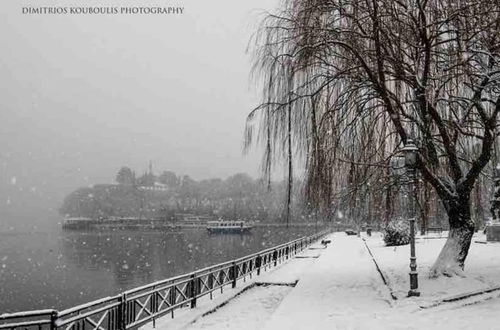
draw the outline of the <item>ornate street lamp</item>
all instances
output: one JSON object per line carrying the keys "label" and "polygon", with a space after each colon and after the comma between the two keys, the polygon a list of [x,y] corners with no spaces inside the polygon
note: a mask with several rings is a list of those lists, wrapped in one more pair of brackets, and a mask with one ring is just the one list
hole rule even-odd
{"label": "ornate street lamp", "polygon": [[412,139],[407,139],[405,146],[400,150],[403,152],[405,160],[405,165],[409,183],[409,195],[410,237],[410,245],[411,249],[410,256],[410,289],[407,297],[420,296],[420,292],[418,290],[418,276],[416,259],[415,248],[415,225],[416,215],[415,202],[416,168],[418,147],[414,143]]}

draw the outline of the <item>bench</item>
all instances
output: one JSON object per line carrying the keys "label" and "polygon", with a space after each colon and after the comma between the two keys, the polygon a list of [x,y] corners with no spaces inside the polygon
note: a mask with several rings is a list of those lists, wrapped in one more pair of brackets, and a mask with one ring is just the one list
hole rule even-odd
{"label": "bench", "polygon": [[357,231],[351,230],[346,230],[345,233],[350,236],[353,235],[357,235]]}

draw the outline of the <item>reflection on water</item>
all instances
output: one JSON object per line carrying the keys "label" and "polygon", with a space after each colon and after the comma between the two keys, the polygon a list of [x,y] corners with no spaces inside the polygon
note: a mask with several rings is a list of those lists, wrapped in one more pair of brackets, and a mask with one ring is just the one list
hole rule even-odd
{"label": "reflection on water", "polygon": [[246,255],[315,232],[315,228],[261,228],[253,228],[253,233],[249,235],[209,235],[205,229],[190,229],[175,232],[169,231],[79,231],[66,231],[23,233],[0,233],[0,313],[24,310],[50,308],[62,309],[103,297],[116,294],[124,290]]}

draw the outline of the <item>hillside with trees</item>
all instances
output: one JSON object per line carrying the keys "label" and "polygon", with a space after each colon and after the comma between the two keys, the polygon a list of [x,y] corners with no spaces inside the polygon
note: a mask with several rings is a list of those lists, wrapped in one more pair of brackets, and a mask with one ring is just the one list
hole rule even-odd
{"label": "hillside with trees", "polygon": [[[116,184],[97,184],[91,187],[78,188],[66,197],[59,211],[63,215],[74,217],[105,218],[114,217],[134,217],[154,219],[178,220],[179,214],[187,214],[211,216],[215,218],[232,219],[241,219],[267,221],[279,221],[283,216],[283,207],[286,197],[286,191],[284,183],[271,183],[271,186],[244,173],[235,174],[225,179],[215,178],[197,181],[186,175],[181,176],[171,171],[164,171],[156,176],[151,170],[139,176],[128,167],[121,167],[116,176]],[[298,215],[301,211],[297,208],[294,213]],[[294,192],[294,198],[298,199],[298,194]],[[299,217],[299,221],[306,217]]]}

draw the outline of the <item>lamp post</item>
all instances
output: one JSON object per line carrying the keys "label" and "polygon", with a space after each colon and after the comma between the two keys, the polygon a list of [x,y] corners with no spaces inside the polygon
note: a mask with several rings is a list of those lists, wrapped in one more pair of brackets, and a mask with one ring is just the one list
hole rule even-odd
{"label": "lamp post", "polygon": [[411,138],[407,140],[403,149],[402,149],[405,159],[405,165],[409,183],[409,192],[410,234],[410,246],[411,250],[410,255],[410,289],[407,297],[420,296],[420,292],[418,290],[418,276],[416,259],[415,248],[415,222],[416,218],[415,201],[415,195],[414,193],[415,189],[417,153],[418,149]]}

